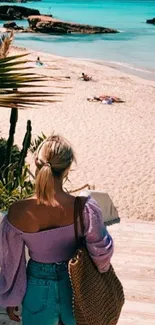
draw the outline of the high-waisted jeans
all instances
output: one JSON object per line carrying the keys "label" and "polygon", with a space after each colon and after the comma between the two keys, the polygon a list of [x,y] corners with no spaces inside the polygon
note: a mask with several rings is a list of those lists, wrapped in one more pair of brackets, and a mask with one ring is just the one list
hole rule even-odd
{"label": "high-waisted jeans", "polygon": [[23,325],[57,325],[60,319],[66,325],[76,325],[72,309],[72,291],[71,284],[69,278],[68,271],[66,263],[57,263],[47,264],[36,262],[30,260],[28,265],[27,272],[27,288],[25,296],[23,300],[22,319]]}

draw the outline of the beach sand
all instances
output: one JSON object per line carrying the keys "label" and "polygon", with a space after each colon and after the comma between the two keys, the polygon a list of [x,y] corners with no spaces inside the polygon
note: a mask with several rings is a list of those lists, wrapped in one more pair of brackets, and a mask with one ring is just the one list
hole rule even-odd
{"label": "beach sand", "polygon": [[[63,135],[71,142],[75,150],[77,158],[77,164],[70,176],[70,188],[75,188],[83,185],[86,183],[94,184],[96,189],[102,190],[108,192],[117,208],[121,218],[128,219],[132,219],[155,220],[155,163],[154,159],[155,155],[155,82],[146,80],[121,72],[116,69],[99,64],[84,60],[60,57],[44,53],[33,52],[30,49],[28,59],[32,61],[30,64],[35,67],[35,60],[39,55],[45,66],[33,69],[39,74],[44,75],[49,77],[48,83],[48,91],[61,91],[65,94],[61,97],[61,102],[58,102],[44,106],[41,103],[40,108],[23,110],[19,111],[19,118],[16,131],[15,142],[21,146],[22,141],[25,131],[27,118],[32,120],[33,136],[40,135],[42,131],[47,135],[54,131]],[[87,97],[101,94],[121,97],[126,102],[121,104],[105,105],[97,102],[93,103],[88,102]],[[1,109],[1,113],[0,126],[1,136],[8,137],[10,109]],[[81,81],[79,78],[82,72],[87,73],[93,77],[93,81],[87,82]],[[55,76],[70,77],[70,79],[64,79],[60,82],[53,82],[50,76]],[[19,49],[14,47],[10,53],[24,53],[26,49]],[[32,162],[32,158],[28,161]]]}

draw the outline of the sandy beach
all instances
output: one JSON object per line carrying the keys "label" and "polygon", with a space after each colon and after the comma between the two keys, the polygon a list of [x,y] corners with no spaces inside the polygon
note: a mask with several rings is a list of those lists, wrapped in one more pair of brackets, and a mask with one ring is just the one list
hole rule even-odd
{"label": "sandy beach", "polygon": [[[33,136],[40,135],[42,131],[48,136],[51,132],[59,133],[66,137],[72,143],[76,153],[77,159],[77,165],[71,174],[70,179],[71,183],[69,187],[74,188],[84,185],[86,183],[94,184],[96,189],[99,189],[109,193],[119,211],[120,217],[124,219],[132,219],[155,220],[154,207],[155,209],[155,164],[154,160],[155,154],[155,82],[147,80],[121,72],[116,69],[110,67],[84,60],[60,57],[44,53],[33,52],[30,49],[28,59],[33,62],[29,63],[34,67],[37,56],[45,63],[43,67],[35,67],[34,71],[41,75],[49,76],[47,91],[62,91],[61,102],[50,104],[43,107],[41,104],[39,109],[32,109],[20,111],[15,138],[15,142],[20,146],[25,132],[27,118],[32,120]],[[87,97],[89,97],[101,94],[121,97],[126,103],[107,105],[96,102],[91,103],[87,101]],[[1,136],[8,137],[9,120],[10,110],[5,108],[1,109],[1,113],[0,126]],[[93,77],[93,81],[85,82],[79,79],[82,72],[87,73]],[[52,81],[51,76],[71,77],[69,79],[65,78],[60,82]],[[25,53],[25,49],[13,48],[10,54],[17,53]]]}

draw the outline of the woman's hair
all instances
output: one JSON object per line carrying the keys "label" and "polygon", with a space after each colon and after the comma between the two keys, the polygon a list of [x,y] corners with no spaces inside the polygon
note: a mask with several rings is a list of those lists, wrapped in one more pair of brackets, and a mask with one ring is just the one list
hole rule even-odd
{"label": "woman's hair", "polygon": [[67,174],[73,161],[75,161],[74,151],[68,141],[67,141],[62,137],[58,135],[52,135],[40,144],[37,150],[35,159],[36,169],[36,178],[35,187],[37,199],[37,204],[42,204],[51,205],[54,201],[54,177],[63,178],[68,175]]}

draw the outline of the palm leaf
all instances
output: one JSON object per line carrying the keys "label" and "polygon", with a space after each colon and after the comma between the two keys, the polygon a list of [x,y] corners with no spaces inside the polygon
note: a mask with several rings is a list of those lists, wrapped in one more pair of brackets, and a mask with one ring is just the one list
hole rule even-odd
{"label": "palm leaf", "polygon": [[37,106],[40,102],[45,103],[54,102],[58,100],[53,98],[61,95],[60,92],[35,91],[31,90],[39,86],[41,88],[46,87],[46,81],[48,81],[48,77],[44,76],[38,76],[37,74],[26,70],[31,68],[23,65],[28,62],[22,58],[26,56],[26,54],[18,55],[6,58],[0,59],[0,107],[16,107],[21,109],[33,106],[33,105]]}
{"label": "palm leaf", "polygon": [[[25,53],[23,54],[11,56],[4,58],[5,57],[1,58],[1,62],[9,62],[17,59],[18,58],[27,57],[25,56],[29,55],[29,53]],[[26,62],[28,61],[23,61]]]}

